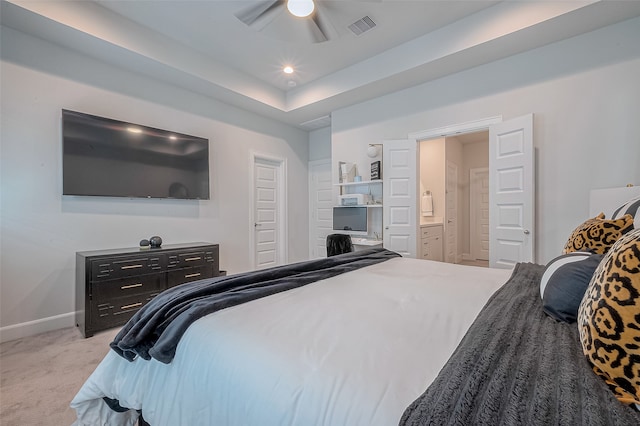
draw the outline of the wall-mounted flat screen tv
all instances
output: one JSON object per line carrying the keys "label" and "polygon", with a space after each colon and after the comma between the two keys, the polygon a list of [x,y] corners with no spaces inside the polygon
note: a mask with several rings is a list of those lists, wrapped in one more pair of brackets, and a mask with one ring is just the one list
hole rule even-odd
{"label": "wall-mounted flat screen tv", "polygon": [[209,143],[207,139],[63,109],[62,115],[63,167],[63,195],[124,197],[133,198],[167,198],[201,200],[209,200]]}
{"label": "wall-mounted flat screen tv", "polygon": [[367,207],[333,207],[333,230],[342,233],[360,235],[366,235],[368,230],[368,212]]}

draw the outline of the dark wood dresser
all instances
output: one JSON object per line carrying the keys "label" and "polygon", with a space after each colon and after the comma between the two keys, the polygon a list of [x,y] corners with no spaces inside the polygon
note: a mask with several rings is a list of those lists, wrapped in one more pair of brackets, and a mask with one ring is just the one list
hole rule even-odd
{"label": "dark wood dresser", "polygon": [[76,252],[76,323],[85,337],[91,337],[96,332],[125,324],[140,308],[165,289],[188,282],[220,275],[219,262],[219,248],[218,244],[200,243],[165,245],[161,247],[148,249],[132,248]]}

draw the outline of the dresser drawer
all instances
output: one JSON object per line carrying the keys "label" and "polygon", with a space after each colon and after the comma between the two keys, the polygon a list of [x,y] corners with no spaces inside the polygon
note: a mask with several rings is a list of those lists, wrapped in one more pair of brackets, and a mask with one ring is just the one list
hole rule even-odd
{"label": "dresser drawer", "polygon": [[421,229],[421,238],[440,237],[442,237],[443,233],[441,225],[437,225],[433,226],[422,226]]}
{"label": "dresser drawer", "polygon": [[98,301],[94,301],[92,312],[94,326],[98,329],[125,324],[135,313],[155,297],[159,293],[146,294],[127,297],[109,300],[99,304]]}
{"label": "dresser drawer", "polygon": [[163,269],[163,256],[145,255],[147,256],[141,256],[122,258],[106,258],[92,261],[91,268],[92,273],[91,276],[92,281],[116,279],[117,278],[146,274]]}
{"label": "dresser drawer", "polygon": [[168,287],[173,287],[184,283],[198,280],[215,276],[213,266],[209,264],[210,265],[206,265],[170,271],[168,273]]}
{"label": "dresser drawer", "polygon": [[154,293],[158,293],[164,289],[164,274],[151,274],[132,277],[128,277],[109,281],[99,281],[92,283],[92,292],[93,296],[99,303],[114,298],[119,298],[132,296],[141,294]]}
{"label": "dresser drawer", "polygon": [[208,247],[202,249],[178,253],[168,253],[168,269],[179,269],[187,267],[192,267],[204,265],[213,265],[215,275],[220,268],[217,264],[219,256],[218,247]]}
{"label": "dresser drawer", "polygon": [[168,267],[171,269],[175,269],[202,265],[206,263],[205,251],[200,250],[198,251],[193,251],[185,253],[169,254],[168,257]]}

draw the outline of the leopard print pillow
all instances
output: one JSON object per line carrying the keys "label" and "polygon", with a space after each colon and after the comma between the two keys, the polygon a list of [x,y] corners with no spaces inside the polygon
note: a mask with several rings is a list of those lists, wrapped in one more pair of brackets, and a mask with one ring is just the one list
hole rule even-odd
{"label": "leopard print pillow", "polygon": [[633,217],[627,213],[619,219],[605,220],[605,215],[601,213],[594,218],[589,219],[575,229],[569,238],[563,250],[563,254],[581,250],[587,250],[599,254],[605,254],[620,237],[633,228]]}
{"label": "leopard print pillow", "polygon": [[616,242],[598,266],[578,310],[578,325],[583,351],[593,366],[594,372],[604,379],[619,400],[626,404],[640,404],[640,228],[628,233]]}

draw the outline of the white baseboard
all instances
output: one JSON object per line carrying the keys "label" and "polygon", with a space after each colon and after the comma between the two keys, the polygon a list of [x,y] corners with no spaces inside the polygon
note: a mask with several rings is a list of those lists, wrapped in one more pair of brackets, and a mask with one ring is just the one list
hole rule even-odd
{"label": "white baseboard", "polygon": [[1,343],[50,331],[75,326],[75,311],[67,313],[40,319],[8,326],[4,327],[0,327],[0,343]]}

